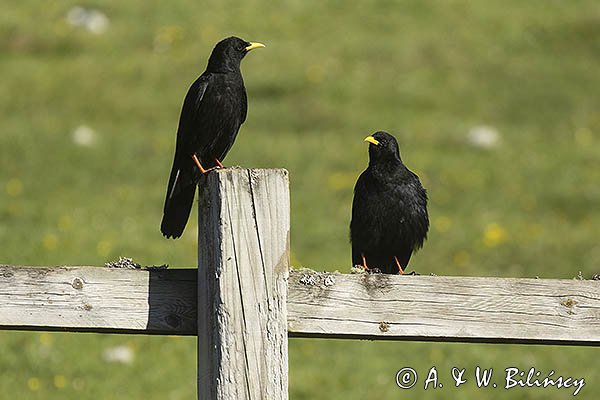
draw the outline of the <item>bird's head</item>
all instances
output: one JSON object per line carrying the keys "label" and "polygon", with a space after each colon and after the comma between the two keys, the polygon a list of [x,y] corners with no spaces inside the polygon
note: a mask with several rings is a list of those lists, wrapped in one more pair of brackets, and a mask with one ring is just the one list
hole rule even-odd
{"label": "bird's head", "polygon": [[241,61],[248,52],[254,49],[265,47],[264,44],[256,42],[248,42],[233,36],[222,40],[218,43],[213,50],[209,59],[207,70],[216,72],[233,71],[238,70]]}
{"label": "bird's head", "polygon": [[396,139],[388,133],[383,131],[379,131],[367,137],[363,140],[369,143],[369,151],[370,163],[374,163],[379,161],[392,160],[400,160],[399,147]]}

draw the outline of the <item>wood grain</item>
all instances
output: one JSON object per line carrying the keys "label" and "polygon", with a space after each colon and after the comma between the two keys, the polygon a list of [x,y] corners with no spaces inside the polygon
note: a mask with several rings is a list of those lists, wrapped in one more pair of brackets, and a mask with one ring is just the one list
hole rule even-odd
{"label": "wood grain", "polygon": [[198,362],[198,398],[203,399],[235,400],[248,399],[288,399],[288,366],[286,303],[289,250],[289,194],[287,170],[253,170],[229,168],[211,173],[199,185],[199,203]]}
{"label": "wood grain", "polygon": [[29,267],[0,265],[0,329],[83,331],[152,334],[168,334],[195,335],[197,331],[196,295],[197,270],[143,270],[115,269],[100,267]]}
{"label": "wood grain", "polygon": [[288,299],[288,329],[290,337],[323,337],[439,341],[600,345],[600,281],[578,280],[457,277],[421,276],[400,276],[377,274],[351,274],[317,273],[310,271],[293,271],[289,276]]}
{"label": "wood grain", "polygon": [[[592,345],[600,345],[600,281],[504,278],[355,275],[306,271],[291,271],[288,283],[287,316],[289,337],[322,337],[401,340]],[[163,270],[157,271],[108,269],[100,267],[27,267],[2,265],[0,269],[0,329],[112,332],[119,333],[197,335],[196,304],[196,270]]]}

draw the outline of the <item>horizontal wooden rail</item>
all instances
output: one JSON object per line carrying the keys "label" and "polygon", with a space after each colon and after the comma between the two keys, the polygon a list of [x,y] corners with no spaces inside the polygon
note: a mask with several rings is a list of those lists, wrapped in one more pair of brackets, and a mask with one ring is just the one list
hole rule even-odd
{"label": "horizontal wooden rail", "polygon": [[[600,281],[583,280],[457,277],[322,273],[306,270],[290,272],[288,283],[287,318],[289,337],[320,337],[399,340],[588,345],[600,346]],[[197,335],[197,269],[140,270],[94,267],[30,267],[0,266],[0,329],[80,331],[152,334]]]}
{"label": "horizontal wooden rail", "polygon": [[600,281],[583,280],[417,276],[406,276],[375,274],[358,274],[354,275],[306,272],[299,271],[290,275],[288,286],[288,336],[437,341],[587,345],[600,345]]}
{"label": "horizontal wooden rail", "polygon": [[125,333],[197,335],[197,269],[152,270],[93,267],[20,267],[0,265],[0,329],[82,331]]}

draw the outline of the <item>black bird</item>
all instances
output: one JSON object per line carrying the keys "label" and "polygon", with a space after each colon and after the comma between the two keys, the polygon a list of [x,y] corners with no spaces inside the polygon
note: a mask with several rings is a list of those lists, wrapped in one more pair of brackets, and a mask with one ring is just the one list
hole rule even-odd
{"label": "black bird", "polygon": [[352,246],[352,257],[353,265],[361,265],[365,270],[376,269],[389,274],[404,273],[413,251],[421,248],[427,236],[429,225],[427,206],[427,194],[418,177],[403,164],[396,139],[386,132],[380,131],[364,139],[369,145],[369,164],[366,170],[360,175],[355,186],[350,227],[350,238]]}
{"label": "black bird", "polygon": [[241,61],[250,50],[266,46],[260,43],[248,42],[236,37],[229,37],[217,43],[210,56],[206,69],[190,87],[185,98],[180,115],[174,159],[166,194],[161,231],[166,238],[177,238],[181,236],[189,217],[199,176],[213,169],[222,167],[221,163],[233,144],[240,127],[246,119],[247,109],[247,96],[240,68]]}

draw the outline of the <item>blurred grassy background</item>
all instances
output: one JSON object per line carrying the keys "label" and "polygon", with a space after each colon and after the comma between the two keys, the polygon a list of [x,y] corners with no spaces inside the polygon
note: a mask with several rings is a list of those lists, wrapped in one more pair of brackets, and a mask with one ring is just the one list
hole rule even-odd
{"label": "blurred grassy background", "polygon": [[[368,161],[364,136],[377,130],[387,130],[398,137],[404,161],[421,177],[430,194],[431,233],[423,251],[414,256],[410,267],[424,273],[455,275],[573,278],[580,270],[586,278],[600,271],[600,6],[597,1],[362,1],[283,2],[89,1],[83,14],[72,1],[40,2],[6,0],[0,7],[0,263],[28,265],[101,265],[124,254],[143,264],[169,264],[172,268],[196,266],[196,210],[182,240],[168,241],[160,236],[159,225],[181,103],[189,84],[202,72],[214,43],[231,34],[266,43],[268,48],[251,53],[242,65],[249,97],[249,117],[225,163],[250,167],[286,167],[291,177],[293,265],[346,272],[349,268],[348,226],[354,181]],[[572,397],[570,389],[477,389],[473,381],[454,389],[449,373],[452,366],[493,368],[498,374],[510,365],[587,379],[579,398],[594,399],[599,389],[598,348],[479,345],[290,339],[290,394],[292,399],[488,398],[561,399]],[[194,338],[74,334],[0,332],[0,399],[187,399],[195,397],[195,342]],[[396,371],[408,365],[423,373],[437,365],[445,389],[400,391],[394,383]],[[476,143],[483,130],[492,138],[487,146]],[[114,348],[123,350],[127,357],[110,357]]]}

